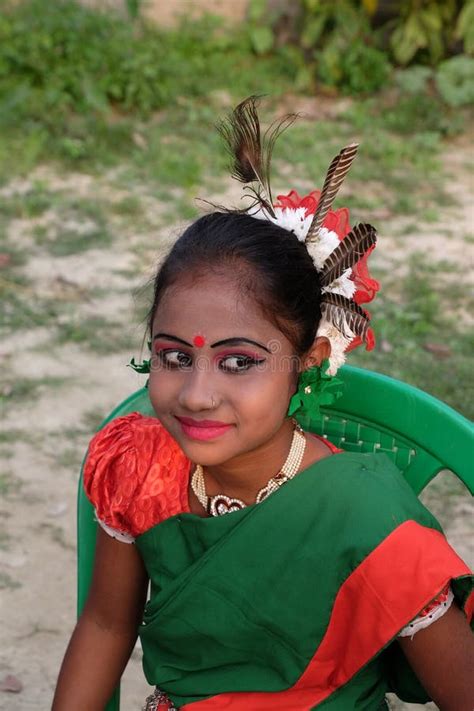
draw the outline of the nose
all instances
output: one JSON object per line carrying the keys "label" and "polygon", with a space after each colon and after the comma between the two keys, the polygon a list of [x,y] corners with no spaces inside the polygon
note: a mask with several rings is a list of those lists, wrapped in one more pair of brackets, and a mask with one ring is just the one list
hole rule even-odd
{"label": "nose", "polygon": [[187,372],[182,384],[178,397],[179,405],[185,410],[189,412],[199,412],[203,410],[209,410],[216,407],[218,400],[213,384],[212,374],[206,359],[201,358],[196,360],[191,369]]}

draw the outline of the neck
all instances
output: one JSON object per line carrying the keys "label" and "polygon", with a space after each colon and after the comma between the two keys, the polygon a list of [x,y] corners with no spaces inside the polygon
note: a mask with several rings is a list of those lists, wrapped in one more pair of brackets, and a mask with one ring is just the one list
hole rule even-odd
{"label": "neck", "polygon": [[294,425],[290,419],[286,419],[278,431],[267,441],[254,450],[242,454],[223,464],[204,468],[206,480],[206,494],[210,496],[221,494],[240,499],[247,504],[253,503],[257,492],[274,476],[280,471],[289,453],[293,437]]}

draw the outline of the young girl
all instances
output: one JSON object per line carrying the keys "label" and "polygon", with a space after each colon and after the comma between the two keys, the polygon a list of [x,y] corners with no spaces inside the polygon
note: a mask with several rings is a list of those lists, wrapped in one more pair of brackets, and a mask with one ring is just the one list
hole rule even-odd
{"label": "young girl", "polygon": [[279,129],[271,128],[262,141],[253,97],[242,103],[221,130],[235,156],[233,174],[252,186],[255,202],[247,212],[214,212],[195,221],[176,242],[157,275],[149,322],[152,349],[148,390],[156,418],[136,413],[114,420],[91,440],[83,481],[99,522],[94,576],[89,598],[65,655],[52,711],[102,711],[120,678],[139,633],[143,649],[145,676],[157,689],[145,704],[147,710],[216,711],[307,711],[321,707],[333,711],[385,709],[385,693],[392,689],[408,700],[423,702],[431,698],[445,711],[473,711],[474,645],[466,617],[473,608],[472,579],[466,566],[450,548],[431,514],[421,505],[393,464],[383,455],[344,453],[327,441],[301,429],[292,415],[302,418],[336,397],[337,382],[333,377],[347,350],[361,342],[374,345],[366,311],[359,304],[370,300],[379,286],[368,275],[366,260],[376,241],[371,225],[359,225],[349,232],[347,210],[330,211],[332,200],[355,155],[356,146],[348,146],[333,160],[322,191],[302,200],[293,191],[274,207],[268,182],[269,149]]}

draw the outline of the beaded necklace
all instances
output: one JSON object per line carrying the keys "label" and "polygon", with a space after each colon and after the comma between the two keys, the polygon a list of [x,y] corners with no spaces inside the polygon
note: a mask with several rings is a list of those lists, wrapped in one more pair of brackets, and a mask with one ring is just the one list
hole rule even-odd
{"label": "beaded necklace", "polygon": [[[266,483],[256,494],[255,503],[259,503],[295,476],[299,469],[305,452],[306,440],[304,433],[299,425],[295,424],[292,441],[288,456],[279,472]],[[219,516],[245,508],[246,504],[239,499],[229,497],[223,494],[219,494],[209,497],[206,492],[203,466],[197,464],[191,479],[191,486],[200,503],[211,516]]]}

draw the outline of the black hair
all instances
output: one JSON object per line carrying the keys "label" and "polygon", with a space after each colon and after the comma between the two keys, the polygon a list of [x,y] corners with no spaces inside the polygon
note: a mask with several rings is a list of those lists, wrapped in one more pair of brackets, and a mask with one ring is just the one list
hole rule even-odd
{"label": "black hair", "polygon": [[147,318],[150,334],[154,316],[165,291],[184,277],[196,279],[210,273],[227,273],[230,268],[241,289],[259,304],[267,318],[273,322],[291,342],[298,356],[306,353],[314,341],[321,314],[320,304],[321,290],[318,274],[304,244],[291,232],[269,221],[257,219],[244,213],[232,212],[215,212],[201,217],[188,227],[174,245],[165,259],[156,276],[154,283],[154,299]]}

